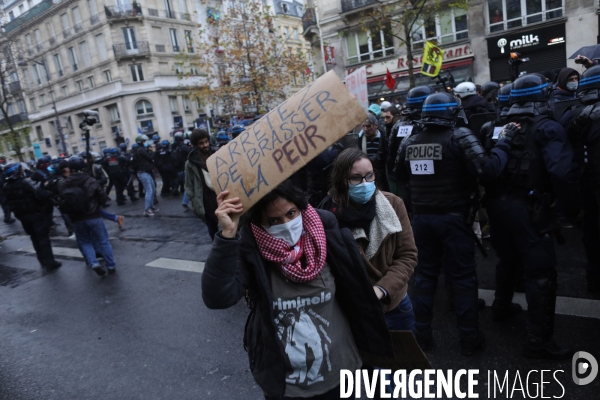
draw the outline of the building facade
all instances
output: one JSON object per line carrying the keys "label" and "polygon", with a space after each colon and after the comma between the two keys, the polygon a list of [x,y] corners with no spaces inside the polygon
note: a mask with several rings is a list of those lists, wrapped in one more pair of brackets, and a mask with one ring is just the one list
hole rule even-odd
{"label": "building facade", "polygon": [[[492,80],[499,82],[511,79],[508,59],[510,52],[519,52],[522,57],[528,57],[530,61],[521,65],[520,72],[541,72],[547,70],[558,70],[567,66],[583,70],[566,58],[583,46],[598,43],[598,0],[549,0],[538,2],[522,0],[480,0],[468,2],[468,10],[443,6],[436,17],[429,22],[419,21],[412,33],[412,47],[415,72],[420,71],[424,38],[437,41],[445,51],[442,70],[451,73],[455,83],[470,80],[479,84]],[[373,102],[396,97],[402,100],[409,88],[406,49],[398,39],[381,32],[366,32],[360,23],[366,19],[364,12],[374,7],[381,7],[383,3],[372,0],[312,0],[304,17],[304,36],[311,41],[314,52],[320,54],[325,50],[325,57],[315,57],[321,71],[334,70],[342,79],[357,68],[365,66],[367,71],[369,99]],[[397,82],[396,88],[389,90],[385,84],[385,76],[388,69]],[[433,80],[418,73],[415,77],[416,85],[431,84]]]}
{"label": "building facade", "polygon": [[[79,126],[83,119],[83,111],[89,109],[97,111],[100,116],[98,124],[90,128],[91,150],[96,151],[125,142],[132,142],[140,132],[151,135],[156,133],[166,139],[174,130],[192,128],[194,120],[205,111],[198,108],[196,103],[184,95],[186,86],[200,78],[200,71],[185,71],[182,53],[194,53],[191,39],[197,28],[192,1],[186,0],[148,0],[143,3],[128,3],[118,0],[109,4],[96,0],[43,0],[26,12],[3,25],[3,36],[13,45],[18,57],[17,68],[30,121],[32,142],[38,143],[42,154],[59,155],[76,154],[85,149],[83,130]],[[188,75],[185,79],[178,78],[182,74]]]}

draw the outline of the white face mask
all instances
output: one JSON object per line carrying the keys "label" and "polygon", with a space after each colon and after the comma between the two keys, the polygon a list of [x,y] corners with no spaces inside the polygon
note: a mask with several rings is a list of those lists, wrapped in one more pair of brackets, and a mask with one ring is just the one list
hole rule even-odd
{"label": "white face mask", "polygon": [[272,226],[268,227],[264,226],[265,231],[275,238],[281,239],[287,243],[291,247],[295,246],[299,241],[303,231],[302,220],[302,214],[290,221],[286,223]]}
{"label": "white face mask", "polygon": [[573,91],[577,90],[578,86],[578,82],[567,82],[567,84],[566,85],[568,90]]}

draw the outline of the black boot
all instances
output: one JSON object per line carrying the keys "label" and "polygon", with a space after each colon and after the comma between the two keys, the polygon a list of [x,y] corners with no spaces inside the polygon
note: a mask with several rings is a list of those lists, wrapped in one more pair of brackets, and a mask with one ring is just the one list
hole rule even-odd
{"label": "black boot", "polygon": [[463,356],[467,356],[467,357],[471,356],[476,352],[483,349],[485,344],[485,338],[484,334],[479,330],[476,335],[472,337],[461,337],[460,342],[460,352]]}
{"label": "black boot", "polygon": [[513,303],[509,301],[507,302],[495,299],[492,306],[492,317],[494,321],[498,322],[505,321],[509,319],[522,312],[522,308],[519,304]]}
{"label": "black boot", "polygon": [[557,286],[555,277],[551,278],[528,278],[525,282],[526,293],[528,305],[527,326],[527,339],[523,354],[525,357],[558,360],[570,358],[574,352],[570,349],[557,344],[552,340],[553,335],[556,297],[556,290]]}

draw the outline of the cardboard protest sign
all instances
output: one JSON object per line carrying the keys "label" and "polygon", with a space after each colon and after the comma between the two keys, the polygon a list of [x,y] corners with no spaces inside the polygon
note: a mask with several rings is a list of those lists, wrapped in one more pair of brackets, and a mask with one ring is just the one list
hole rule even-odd
{"label": "cardboard protest sign", "polygon": [[271,111],[244,131],[236,138],[221,148],[207,160],[207,166],[216,194],[229,189],[228,198],[239,197],[246,211],[263,197],[328,147],[365,120],[367,116],[365,111],[347,89],[334,72],[330,71]]}

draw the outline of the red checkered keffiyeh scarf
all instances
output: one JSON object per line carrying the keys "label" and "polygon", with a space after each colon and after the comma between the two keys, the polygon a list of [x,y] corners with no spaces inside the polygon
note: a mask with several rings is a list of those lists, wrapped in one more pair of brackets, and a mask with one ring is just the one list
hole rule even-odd
{"label": "red checkered keffiyeh scarf", "polygon": [[269,261],[276,263],[284,276],[289,279],[295,282],[307,282],[316,278],[320,273],[325,263],[326,257],[326,238],[322,222],[314,209],[309,205],[302,213],[303,233],[298,243],[292,250],[284,240],[275,238],[269,234],[263,229],[255,224],[251,224],[251,228],[257,243],[260,252],[263,258]]}

